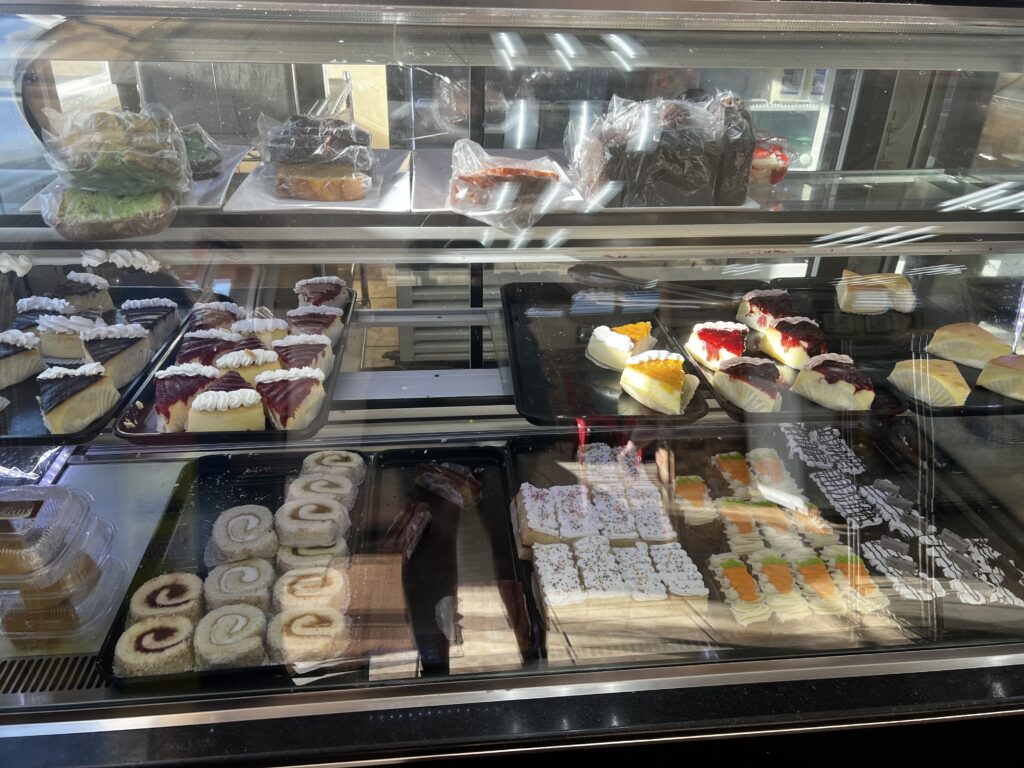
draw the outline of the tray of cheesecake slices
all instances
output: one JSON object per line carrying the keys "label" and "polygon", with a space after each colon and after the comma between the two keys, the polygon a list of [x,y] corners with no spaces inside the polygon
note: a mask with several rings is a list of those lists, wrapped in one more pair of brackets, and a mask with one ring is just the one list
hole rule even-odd
{"label": "tray of cheesecake slices", "polygon": [[189,314],[194,299],[187,291],[172,287],[144,288],[112,285],[93,273],[72,271],[48,296],[30,296],[18,301],[12,325],[0,335],[0,435],[0,443],[76,444],[93,439],[119,409],[129,402],[148,371],[161,364],[170,347],[180,335],[184,318]]}
{"label": "tray of cheesecake slices", "polygon": [[114,431],[119,437],[142,444],[208,444],[232,442],[284,442],[305,439],[317,433],[330,417],[331,398],[345,344],[356,293],[339,277],[329,276],[299,280],[293,289],[276,290],[269,298],[270,306],[259,306],[250,312],[230,301],[196,304],[182,336],[115,420]]}
{"label": "tray of cheesecake slices", "polygon": [[587,289],[555,283],[516,283],[502,286],[502,305],[508,341],[515,402],[518,412],[535,425],[552,425],[582,422],[592,425],[631,423],[694,422],[709,411],[698,377],[675,340],[659,321],[661,307],[657,291],[633,293]]}

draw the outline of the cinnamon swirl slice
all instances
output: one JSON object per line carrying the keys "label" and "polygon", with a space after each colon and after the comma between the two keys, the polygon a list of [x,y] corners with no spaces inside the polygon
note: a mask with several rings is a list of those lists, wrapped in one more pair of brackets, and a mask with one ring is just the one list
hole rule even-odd
{"label": "cinnamon swirl slice", "polygon": [[243,603],[253,605],[266,612],[270,611],[271,591],[275,577],[274,570],[268,561],[260,559],[250,559],[218,566],[211,571],[204,583],[204,596],[209,610],[230,604]]}
{"label": "cinnamon swirl slice", "polygon": [[303,462],[301,474],[306,475],[320,474],[344,476],[357,486],[363,482],[366,474],[366,463],[362,456],[354,452],[335,450],[324,450],[306,456]]}
{"label": "cinnamon swirl slice", "polygon": [[342,612],[329,608],[287,610],[275,616],[270,625],[267,637],[269,655],[272,661],[287,664],[314,661],[324,661],[342,658],[350,642],[350,625]]}
{"label": "cinnamon swirl slice", "polygon": [[274,529],[274,516],[267,507],[256,505],[241,505],[222,511],[214,524],[212,539],[212,553],[218,563],[226,563],[244,560],[251,558],[271,558],[275,556],[278,546],[278,539]]}
{"label": "cinnamon swirl slice", "polygon": [[326,496],[335,500],[350,510],[358,494],[358,489],[348,478],[337,475],[313,474],[304,474],[292,481],[288,488],[287,500],[292,500],[304,498]]}
{"label": "cinnamon swirl slice", "polygon": [[193,648],[194,624],[185,616],[157,616],[144,619],[126,629],[115,646],[114,670],[117,677],[132,677],[171,674],[191,671],[194,667]]}
{"label": "cinnamon swirl slice", "polygon": [[340,503],[328,496],[310,496],[287,501],[275,512],[274,519],[280,545],[290,547],[328,547],[336,543],[349,529],[351,522],[347,511]]}
{"label": "cinnamon swirl slice", "polygon": [[232,604],[215,609],[202,618],[196,627],[194,642],[196,665],[200,670],[258,666],[267,662],[264,640],[267,626],[266,615],[258,608],[248,604]]}
{"label": "cinnamon swirl slice", "polygon": [[198,620],[203,611],[203,582],[197,575],[185,573],[169,573],[150,579],[137,589],[130,600],[129,615],[131,623],[152,617],[183,616],[194,622]]}
{"label": "cinnamon swirl slice", "polygon": [[312,608],[332,608],[343,612],[347,609],[350,599],[348,580],[344,572],[330,568],[306,568],[289,571],[280,577],[274,587],[273,606],[276,611]]}

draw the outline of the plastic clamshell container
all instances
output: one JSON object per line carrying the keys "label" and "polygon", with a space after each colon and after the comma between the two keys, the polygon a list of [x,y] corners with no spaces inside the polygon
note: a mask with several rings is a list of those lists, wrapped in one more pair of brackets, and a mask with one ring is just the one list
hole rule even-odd
{"label": "plastic clamshell container", "polygon": [[46,572],[79,540],[88,521],[92,500],[89,495],[74,489],[57,486],[25,486],[0,491],[0,590],[20,587],[29,584],[45,585],[53,581]]}
{"label": "plastic clamshell container", "polygon": [[118,598],[124,587],[127,576],[127,566],[121,559],[110,557],[104,562],[99,580],[93,589],[83,594],[77,604],[65,602],[44,610],[29,610],[22,601],[19,593],[12,593],[10,598],[0,601],[0,635],[16,644],[23,643],[37,647],[40,642],[55,641],[80,642],[93,636],[105,629],[118,605]]}

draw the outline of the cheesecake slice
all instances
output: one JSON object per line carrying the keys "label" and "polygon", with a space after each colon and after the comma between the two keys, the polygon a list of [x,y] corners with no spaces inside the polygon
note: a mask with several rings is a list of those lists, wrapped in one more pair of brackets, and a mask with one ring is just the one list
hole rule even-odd
{"label": "cheesecake slice", "polygon": [[345,290],[346,282],[342,278],[335,276],[321,276],[298,281],[294,287],[294,292],[298,296],[300,306],[329,306],[341,308],[345,306],[348,300],[348,295]]}
{"label": "cheesecake slice", "polygon": [[224,329],[207,329],[186,333],[177,351],[175,360],[175,364],[194,363],[205,365],[212,365],[217,358],[233,350],[235,344],[242,340],[240,335]]}
{"label": "cheesecake slice", "polygon": [[1001,341],[994,335],[974,323],[957,323],[938,328],[925,350],[933,355],[974,368],[983,369],[990,360],[1012,354],[1011,346]]}
{"label": "cheesecake slice", "polygon": [[774,361],[762,358],[737,357],[725,361],[713,376],[712,383],[717,393],[730,402],[747,412],[758,413],[771,413],[780,412],[782,404],[780,372]]}
{"label": "cheesecake slice", "polygon": [[792,391],[827,408],[842,411],[865,411],[870,410],[875,397],[874,387],[869,377],[857,369],[849,355],[825,354],[811,359],[805,368],[799,372],[792,387]]}
{"label": "cheesecake slice", "polygon": [[244,337],[253,337],[258,338],[265,348],[270,348],[273,341],[283,339],[288,333],[288,324],[286,320],[275,318],[249,318],[232,323],[231,331],[239,334]]}
{"label": "cheesecake slice", "polygon": [[739,323],[724,321],[702,323],[695,325],[685,345],[686,349],[703,365],[716,371],[724,361],[744,355],[749,327]]}
{"label": "cheesecake slice", "polygon": [[41,343],[37,335],[11,329],[0,334],[0,389],[14,385],[45,370],[46,366],[39,349]]}
{"label": "cheesecake slice", "polygon": [[302,368],[272,371],[263,373],[256,377],[255,388],[262,397],[268,415],[275,428],[286,430],[299,430],[308,426],[318,414],[325,399],[325,391],[322,384],[325,374],[318,368]]}
{"label": "cheesecake slice", "polygon": [[87,362],[101,363],[116,388],[121,389],[138,376],[152,358],[152,351],[148,337],[148,331],[139,324],[117,324],[108,326],[102,326],[84,331],[80,334],[85,349]]}
{"label": "cheesecake slice", "polygon": [[171,366],[155,374],[155,409],[157,413],[157,431],[162,432],[185,432],[187,424],[189,410],[195,397],[220,375],[220,370],[214,367],[190,363]]}
{"label": "cheesecake slice", "polygon": [[277,352],[282,365],[287,368],[318,368],[326,374],[330,373],[334,360],[334,356],[330,340],[326,335],[318,334],[302,334],[288,336],[272,343],[273,350]]}
{"label": "cheesecake slice", "polygon": [[970,388],[954,362],[929,358],[918,358],[898,362],[889,377],[889,381],[909,396],[935,407],[946,407],[963,406],[970,393]]}
{"label": "cheesecake slice", "polygon": [[224,354],[244,350],[263,350],[269,348],[256,336],[242,336],[239,340],[232,345]]}
{"label": "cheesecake slice", "polygon": [[776,319],[762,330],[759,348],[787,366],[798,369],[804,368],[810,359],[828,353],[826,341],[818,324],[810,318],[796,316]]}
{"label": "cheesecake slice", "polygon": [[785,317],[792,317],[795,313],[788,292],[783,289],[764,289],[750,291],[743,296],[738,309],[736,319],[755,330],[761,330],[771,324],[774,320]]}
{"label": "cheesecake slice", "polygon": [[240,374],[250,385],[254,383],[257,376],[262,373],[281,369],[278,353],[265,349],[244,349],[222,355],[214,361],[214,365],[223,372],[234,371]]}
{"label": "cheesecake slice", "polygon": [[844,270],[841,279],[836,285],[837,299],[840,310],[847,313],[871,315],[884,313],[892,309],[902,313],[912,312],[916,305],[916,297],[910,282],[905,276],[893,273],[881,273],[862,275],[849,270]]}
{"label": "cheesecake slice", "polygon": [[640,322],[615,327],[599,326],[594,329],[589,339],[585,354],[590,361],[601,367],[619,371],[623,370],[629,357],[640,354],[652,348],[657,341],[651,334],[652,326],[651,322]]}
{"label": "cheesecake slice", "polygon": [[344,310],[340,308],[327,306],[308,306],[291,310],[286,313],[290,331],[293,335],[306,334],[320,334],[328,336],[331,340],[332,345],[336,345],[342,336]]}
{"label": "cheesecake slice", "polygon": [[177,304],[168,298],[153,298],[134,300],[127,300],[121,304],[120,313],[124,323],[136,323],[149,330],[149,342],[154,352],[158,350],[175,330],[178,326]]}
{"label": "cheesecake slice", "polygon": [[41,354],[47,358],[66,360],[85,360],[86,353],[80,334],[107,325],[99,318],[92,319],[83,315],[39,315],[36,333],[41,341]]}
{"label": "cheesecake slice", "polygon": [[1016,400],[1024,400],[1024,357],[1017,355],[1005,355],[991,359],[983,369],[976,382],[978,386]]}
{"label": "cheesecake slice", "polygon": [[664,351],[649,351],[637,356],[629,358],[620,378],[620,384],[623,390],[635,400],[645,406],[662,414],[680,415],[695,393],[698,383],[697,377],[683,372],[684,359],[681,355]]}
{"label": "cheesecake slice", "polygon": [[263,430],[265,426],[265,417],[262,399],[258,392],[251,386],[236,372],[229,371],[216,379],[194,398],[188,411],[187,432],[226,432]]}
{"label": "cheesecake slice", "polygon": [[59,285],[51,295],[54,298],[62,298],[68,301],[76,312],[94,309],[104,312],[113,310],[114,306],[109,293],[109,284],[107,280],[93,273],[71,271],[66,275],[66,280]]}
{"label": "cheesecake slice", "polygon": [[74,311],[70,303],[64,299],[57,299],[39,296],[32,296],[16,301],[16,315],[11,324],[11,329],[27,332],[36,332],[38,324],[38,318],[43,315],[70,315]]}
{"label": "cheesecake slice", "polygon": [[110,378],[106,374],[103,366],[98,363],[91,363],[75,368],[51,367],[36,376],[40,391],[39,401],[44,424],[52,434],[68,434],[81,431],[106,414],[116,405],[119,395]]}
{"label": "cheesecake slice", "polygon": [[221,301],[217,302],[198,303],[194,305],[188,326],[189,331],[213,329],[217,328],[228,329],[231,324],[245,317],[245,309],[232,302]]}

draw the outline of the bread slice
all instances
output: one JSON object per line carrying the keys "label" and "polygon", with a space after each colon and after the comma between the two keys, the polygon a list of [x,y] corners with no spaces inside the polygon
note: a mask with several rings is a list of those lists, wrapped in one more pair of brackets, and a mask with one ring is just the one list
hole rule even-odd
{"label": "bread slice", "polygon": [[970,393],[970,388],[954,363],[948,361],[928,358],[919,358],[897,362],[888,380],[909,396],[935,407],[944,407],[963,406]]}
{"label": "bread slice", "polygon": [[932,354],[974,368],[983,369],[989,361],[997,357],[1009,355],[1013,352],[1011,347],[977,325],[972,323],[957,323],[938,328],[925,350]]}
{"label": "bread slice", "polygon": [[275,179],[275,192],[278,197],[329,202],[351,201],[363,199],[369,191],[372,185],[371,176],[355,171],[352,166],[344,165],[314,164],[279,165]]}
{"label": "bread slice", "polygon": [[990,360],[983,369],[976,382],[978,386],[1016,400],[1024,400],[1024,356],[1014,355],[1005,355]]}
{"label": "bread slice", "polygon": [[139,195],[125,196],[67,188],[63,192],[55,216],[47,217],[47,222],[63,237],[69,240],[107,240],[143,236],[160,232],[169,226],[175,215],[176,211],[172,194],[166,190]]}

